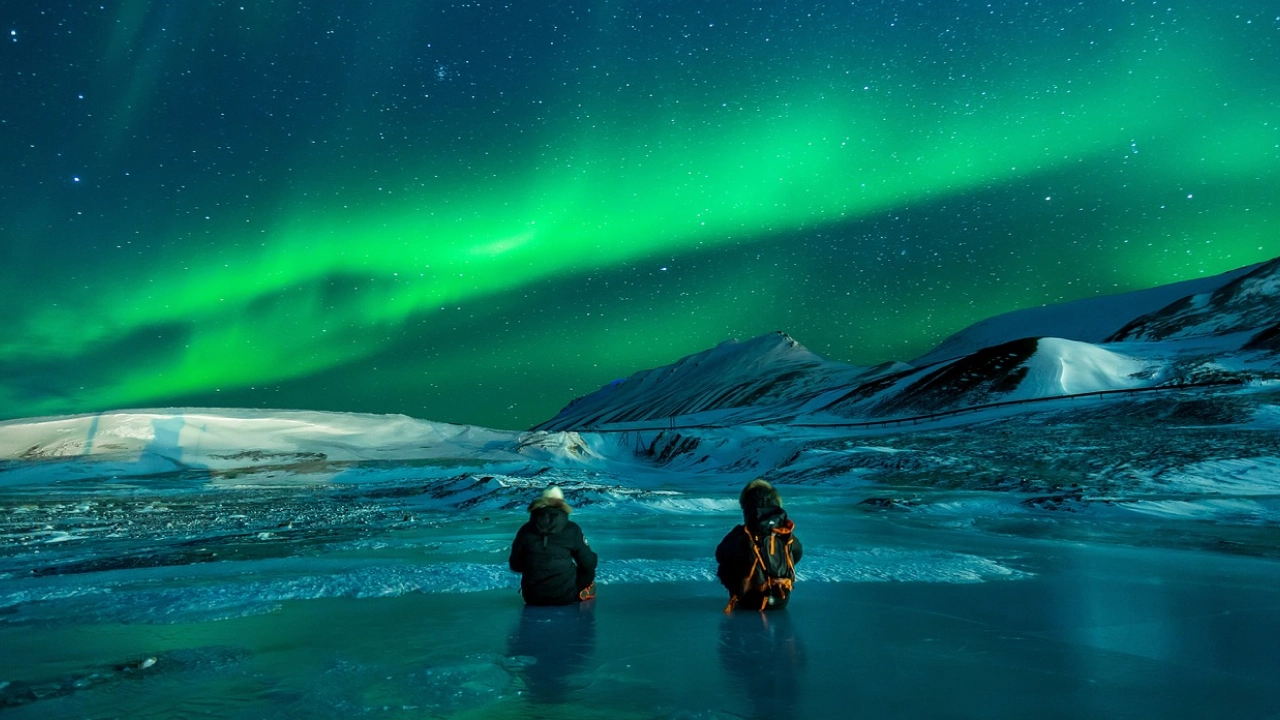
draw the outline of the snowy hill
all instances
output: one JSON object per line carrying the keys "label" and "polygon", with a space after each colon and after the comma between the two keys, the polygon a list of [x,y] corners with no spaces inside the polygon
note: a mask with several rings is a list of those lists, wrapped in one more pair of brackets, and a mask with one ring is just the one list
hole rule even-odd
{"label": "snowy hill", "polygon": [[196,485],[215,480],[224,484],[258,484],[276,482],[356,482],[370,476],[369,470],[390,462],[414,468],[419,476],[431,475],[429,468],[509,469],[521,472],[561,461],[572,467],[590,463],[592,455],[575,433],[554,434],[515,432],[424,421],[403,416],[294,411],[175,408],[0,422],[0,487],[29,483],[32,478],[43,478],[46,483],[73,481],[80,478],[113,478],[162,477],[193,480]]}

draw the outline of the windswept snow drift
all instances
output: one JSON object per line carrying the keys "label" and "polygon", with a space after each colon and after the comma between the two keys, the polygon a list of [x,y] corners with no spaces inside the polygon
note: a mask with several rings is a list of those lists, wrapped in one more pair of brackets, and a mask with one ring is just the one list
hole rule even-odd
{"label": "windswept snow drift", "polygon": [[1016,390],[1008,394],[1004,399],[1011,400],[1029,399],[1117,390],[1154,385],[1156,378],[1149,374],[1155,363],[1126,356],[1092,344],[1057,338],[1040,338],[1036,352],[1025,364],[1028,373]]}

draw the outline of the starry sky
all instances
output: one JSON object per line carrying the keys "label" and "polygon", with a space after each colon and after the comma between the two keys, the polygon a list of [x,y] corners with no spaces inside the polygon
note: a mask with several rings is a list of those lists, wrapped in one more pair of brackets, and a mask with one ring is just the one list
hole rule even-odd
{"label": "starry sky", "polygon": [[1212,275],[1280,255],[1280,12],[1263,0],[742,1],[656,0],[107,1],[29,0],[0,9],[0,329],[0,418],[181,405],[379,412],[502,428],[527,428],[609,381],[736,339],[783,329],[820,356],[859,365],[914,358],[970,323],[1004,311]]}

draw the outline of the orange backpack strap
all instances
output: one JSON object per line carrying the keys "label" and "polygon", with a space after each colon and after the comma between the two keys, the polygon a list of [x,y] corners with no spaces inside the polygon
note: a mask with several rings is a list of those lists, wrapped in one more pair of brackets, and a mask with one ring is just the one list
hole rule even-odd
{"label": "orange backpack strap", "polygon": [[743,582],[744,588],[749,588],[757,566],[767,573],[767,565],[760,554],[758,544],[756,539],[744,525],[743,529],[749,540],[749,544],[752,550],[754,557],[751,565]]}

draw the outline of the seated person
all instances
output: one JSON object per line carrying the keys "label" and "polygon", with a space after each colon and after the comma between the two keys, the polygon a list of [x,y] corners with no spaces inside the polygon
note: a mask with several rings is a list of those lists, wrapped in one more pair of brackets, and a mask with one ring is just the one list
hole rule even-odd
{"label": "seated person", "polygon": [[524,601],[530,605],[565,605],[593,598],[597,556],[587,543],[580,526],[568,519],[572,509],[565,501],[561,488],[551,485],[529,507],[530,519],[519,529],[513,542],[509,562],[510,569],[521,574],[521,591]]}

